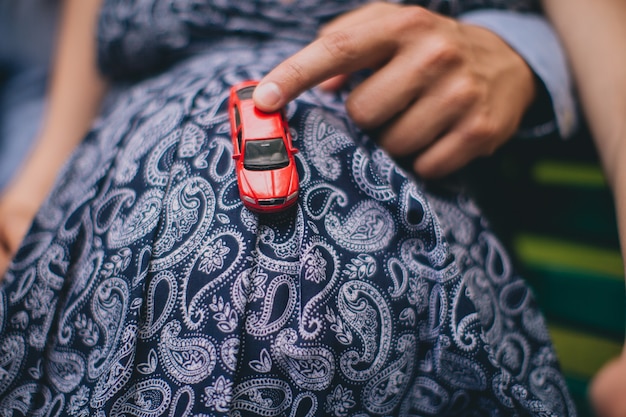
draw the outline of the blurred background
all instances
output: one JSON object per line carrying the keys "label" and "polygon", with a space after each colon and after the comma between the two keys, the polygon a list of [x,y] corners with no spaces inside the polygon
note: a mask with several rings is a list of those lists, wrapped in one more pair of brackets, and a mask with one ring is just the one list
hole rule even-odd
{"label": "blurred background", "polygon": [[593,417],[587,397],[587,389],[591,378],[606,361],[620,354],[624,337],[626,307],[625,302],[624,270],[620,252],[612,194],[606,182],[589,131],[584,125],[574,137],[565,141],[556,136],[533,141],[513,139],[493,157],[475,162],[469,170],[471,188],[494,228],[511,252],[521,273],[529,282],[548,321],[549,329],[570,389],[576,402],[581,417]]}
{"label": "blurred background", "polygon": [[38,130],[44,106],[44,99],[47,77],[51,59],[58,17],[59,1],[55,0],[0,0],[0,190],[2,190],[27,153]]}

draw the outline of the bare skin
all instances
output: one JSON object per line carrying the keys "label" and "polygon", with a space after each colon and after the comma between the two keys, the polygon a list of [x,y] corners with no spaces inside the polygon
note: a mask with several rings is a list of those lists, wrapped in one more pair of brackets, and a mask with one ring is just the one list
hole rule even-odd
{"label": "bare skin", "polygon": [[279,65],[263,78],[253,97],[259,108],[269,111],[278,109],[307,89],[321,83],[324,89],[337,89],[350,73],[363,69],[371,69],[375,72],[349,95],[346,105],[350,117],[363,129],[376,129],[381,146],[394,156],[416,155],[413,167],[417,174],[425,178],[441,177],[462,167],[475,158],[491,154],[514,134],[525,111],[535,97],[535,87],[532,72],[523,59],[500,38],[488,30],[463,23],[416,6],[406,6],[388,3],[372,3],[336,19],[321,31],[318,39]]}
{"label": "bare skin", "polygon": [[57,56],[49,93],[49,110],[46,116],[35,148],[13,182],[9,186],[0,199],[0,278],[4,275],[10,261],[27,231],[36,213],[52,186],[58,171],[85,134],[97,113],[105,90],[105,83],[98,74],[95,63],[95,43],[94,31],[100,0],[66,0],[59,37]]}
{"label": "bare skin", "polygon": [[[623,259],[626,259],[626,163],[626,79],[626,49],[623,44],[626,40],[626,2],[622,0],[596,0],[592,2],[584,0],[543,0],[544,8],[561,36],[569,56],[583,105],[604,170],[614,196]],[[626,417],[626,347],[620,356],[606,365],[596,376],[590,388],[590,395],[598,417]]]}

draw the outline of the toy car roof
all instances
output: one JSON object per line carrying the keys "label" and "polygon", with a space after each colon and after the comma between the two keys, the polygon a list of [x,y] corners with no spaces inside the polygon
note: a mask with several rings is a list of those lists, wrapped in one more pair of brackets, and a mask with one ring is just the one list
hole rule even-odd
{"label": "toy car roof", "polygon": [[247,140],[258,139],[263,139],[284,137],[283,131],[282,116],[280,112],[268,113],[260,111],[256,107],[251,99],[247,99],[240,102],[240,109],[243,128],[242,137]]}

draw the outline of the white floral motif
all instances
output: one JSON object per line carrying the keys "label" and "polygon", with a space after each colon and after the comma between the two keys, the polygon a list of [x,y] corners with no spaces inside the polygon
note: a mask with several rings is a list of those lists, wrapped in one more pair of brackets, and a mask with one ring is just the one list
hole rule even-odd
{"label": "white floral motif", "polygon": [[330,329],[336,333],[336,337],[339,342],[345,345],[351,344],[353,339],[352,333],[349,328],[345,326],[341,317],[335,314],[335,312],[327,306],[326,311],[325,317],[331,324]]}
{"label": "white floral motif", "polygon": [[292,389],[290,385],[282,379],[266,378],[257,378],[240,382],[235,385],[233,389],[233,398],[230,408],[232,415],[241,415],[240,410],[247,410],[246,415],[275,416],[288,414],[284,412],[291,407],[293,403],[292,396]]}
{"label": "white floral motif", "polygon": [[67,408],[69,413],[72,415],[78,415],[80,411],[81,407],[87,404],[89,396],[89,389],[85,386],[81,386],[76,393],[70,397],[70,400]]}
{"label": "white floral motif", "polygon": [[143,363],[139,363],[136,367],[139,372],[145,375],[148,375],[155,372],[157,365],[158,361],[155,349],[151,349],[148,354],[147,362]]}
{"label": "white floral motif", "polygon": [[35,366],[28,369],[28,373],[32,378],[37,380],[42,378],[43,374],[43,368],[42,359],[40,358]]}
{"label": "white floral motif", "polygon": [[545,366],[549,366],[549,364],[554,363],[558,360],[555,352],[552,348],[548,347],[542,347],[538,352],[533,358],[532,362],[534,366],[539,367]]}
{"label": "white floral motif", "polygon": [[132,251],[128,248],[122,248],[116,254],[111,257],[111,261],[104,264],[101,273],[104,277],[108,278],[115,275],[118,275],[128,267],[131,261],[132,255]]}
{"label": "white floral motif", "polygon": [[180,157],[185,158],[190,158],[195,156],[199,152],[206,137],[206,134],[200,127],[193,123],[187,123],[183,130],[180,144],[177,152]]}
{"label": "white floral motif", "polygon": [[[324,303],[327,299],[338,279],[340,262],[338,256],[334,247],[323,240],[316,240],[312,245],[304,249],[304,254],[303,259],[305,259],[314,251],[320,251],[325,259],[329,264],[325,269],[327,277],[325,286],[308,300],[303,302],[304,306],[302,309],[302,318],[297,329],[304,339],[309,340],[313,340],[323,329],[322,318],[318,309],[320,304]],[[305,276],[307,271],[303,271]]]}
{"label": "white floral motif", "polygon": [[219,376],[213,385],[205,388],[205,395],[203,396],[203,400],[207,407],[211,407],[218,412],[227,412],[232,401],[232,389],[233,385],[231,381],[226,379],[222,376]]}
{"label": "white floral motif", "polygon": [[215,314],[213,315],[214,319],[218,321],[218,328],[222,331],[226,333],[234,331],[237,325],[238,318],[237,314],[235,310],[231,308],[230,302],[225,302],[221,296],[218,299],[214,294],[212,302],[209,307]]}
{"label": "white floral motif", "polygon": [[348,389],[344,389],[340,384],[334,390],[332,394],[327,397],[326,406],[326,412],[331,413],[338,417],[344,417],[348,415],[349,409],[353,408],[356,404],[353,395],[352,391]]}
{"label": "white floral motif", "polygon": [[37,284],[33,286],[31,291],[25,303],[25,307],[30,310],[31,310],[33,318],[38,318],[47,315],[49,311],[49,307],[54,294],[48,286]]}
{"label": "white floral motif", "polygon": [[218,269],[221,269],[224,265],[224,261],[225,257],[231,250],[224,244],[223,240],[219,240],[212,245],[210,245],[206,248],[201,257],[202,257],[201,262],[200,260],[199,270],[207,274],[209,274]]}
{"label": "white floral motif", "polygon": [[15,327],[22,330],[27,328],[29,322],[29,318],[28,315],[25,311],[21,311],[17,313],[11,318],[11,324]]}
{"label": "white floral motif", "polygon": [[389,415],[396,407],[400,402],[410,382],[410,377],[413,373],[413,369],[415,361],[415,354],[417,345],[415,335],[409,334],[404,334],[397,339],[395,349],[401,356],[369,380],[362,392],[361,397],[366,410],[376,415]]}
{"label": "white floral motif", "polygon": [[88,346],[94,346],[98,342],[99,336],[99,331],[97,326],[93,323],[94,322],[83,313],[77,315],[74,324],[83,343]]}
{"label": "white floral motif", "polygon": [[149,397],[147,397],[144,393],[140,392],[136,392],[135,394],[134,392],[133,399],[134,403],[138,408],[143,409],[150,409],[152,406],[152,402]]}
{"label": "white floral motif", "polygon": [[352,259],[351,263],[346,265],[346,269],[344,272],[348,277],[350,279],[364,279],[373,276],[376,271],[376,263],[375,259],[371,256],[366,254],[361,254],[356,258]]}
{"label": "white floral motif", "polygon": [[266,349],[262,349],[260,353],[260,360],[253,360],[249,362],[249,366],[257,372],[262,373],[266,373],[271,371],[272,365],[271,357]]}
{"label": "white floral motif", "polygon": [[407,296],[407,300],[413,305],[417,308],[418,312],[421,313],[426,310],[428,304],[427,302],[429,291],[429,287],[425,280],[420,278],[415,279],[409,279],[409,291]]}
{"label": "white floral motif", "polygon": [[326,279],[326,271],[327,261],[323,257],[321,253],[318,249],[315,249],[306,257],[305,262],[306,270],[305,279],[312,281],[318,284]]}

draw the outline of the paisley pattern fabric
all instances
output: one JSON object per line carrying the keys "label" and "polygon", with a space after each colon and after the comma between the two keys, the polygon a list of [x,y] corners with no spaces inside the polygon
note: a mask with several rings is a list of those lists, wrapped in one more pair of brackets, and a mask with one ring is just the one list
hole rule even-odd
{"label": "paisley pattern fabric", "polygon": [[[268,37],[222,37],[160,73],[120,89],[67,165],[35,221],[0,288],[0,415],[46,416],[445,416],[449,415],[570,416],[576,415],[542,318],[529,291],[475,205],[451,186],[434,189],[409,175],[351,123],[343,109],[344,93],[332,95],[309,91],[287,106],[301,180],[301,194],[297,207],[276,215],[256,215],[244,208],[238,196],[226,110],[229,86],[246,79],[257,79],[299,46],[298,42]],[[103,12],[101,39],[119,39],[136,46],[155,40],[131,23],[144,16],[146,29],[162,24],[179,30],[188,10],[206,10],[226,30],[243,16],[268,16],[253,27],[262,32],[297,9],[319,19],[357,4],[300,2],[282,8],[271,2],[214,2],[207,6],[201,0],[171,0],[148,2],[108,1]],[[181,13],[157,23],[143,9],[159,7]]]}
{"label": "paisley pattern fabric", "polygon": [[[176,61],[195,53],[220,39],[229,38],[284,39],[301,47],[314,38],[321,24],[368,1],[362,0],[266,0],[259,1],[239,0],[104,0],[105,5],[100,19],[99,44],[99,60],[104,73],[115,78],[137,78],[159,71]],[[540,11],[539,0],[396,0],[397,3],[416,4],[447,15],[456,16],[461,13],[483,8],[504,9],[523,11]]]}

